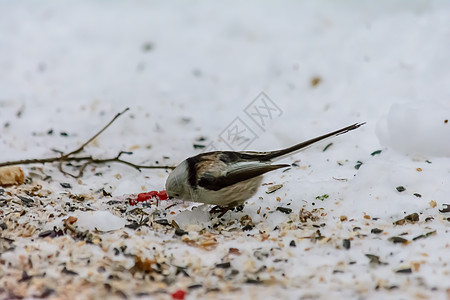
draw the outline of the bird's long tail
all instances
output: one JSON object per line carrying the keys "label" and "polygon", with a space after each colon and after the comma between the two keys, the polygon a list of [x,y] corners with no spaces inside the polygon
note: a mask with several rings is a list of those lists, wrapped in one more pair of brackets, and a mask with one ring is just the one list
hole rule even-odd
{"label": "bird's long tail", "polygon": [[340,135],[356,129],[365,124],[365,122],[361,123],[357,123],[321,136],[308,140],[290,147],[283,149],[269,152],[263,156],[258,159],[264,161],[268,161],[281,158],[285,156],[294,152],[299,151],[313,144],[328,138]]}

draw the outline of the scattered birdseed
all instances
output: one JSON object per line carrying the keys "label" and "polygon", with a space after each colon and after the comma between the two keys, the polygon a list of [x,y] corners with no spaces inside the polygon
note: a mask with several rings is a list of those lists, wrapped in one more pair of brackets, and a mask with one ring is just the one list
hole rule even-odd
{"label": "scattered birdseed", "polygon": [[360,168],[363,164],[363,162],[359,161],[357,161],[354,167],[356,170],[359,170]]}
{"label": "scattered birdseed", "polygon": [[290,208],[281,207],[277,207],[276,210],[282,212],[286,214],[290,214],[292,211],[292,209]]}
{"label": "scattered birdseed", "polygon": [[225,269],[232,267],[231,266],[230,262],[224,262],[226,263],[222,263],[216,264],[216,268],[220,268]]}
{"label": "scattered birdseed", "polygon": [[383,230],[378,228],[373,228],[371,231],[372,234],[379,234],[383,232]]}
{"label": "scattered birdseed", "polygon": [[412,269],[410,268],[406,268],[404,269],[400,269],[395,272],[397,273],[408,274],[412,273]]}
{"label": "scattered birdseed", "polygon": [[402,192],[406,190],[405,187],[401,186],[397,186],[396,189],[398,192]]}
{"label": "scattered birdseed", "polygon": [[396,244],[396,243],[407,244],[409,241],[408,240],[401,237],[395,236],[394,237],[390,237],[388,240]]}
{"label": "scattered birdseed", "polygon": [[279,184],[275,185],[269,186],[266,192],[266,194],[270,194],[282,188],[283,186],[282,184]]}
{"label": "scattered birdseed", "polygon": [[350,249],[351,243],[349,239],[343,239],[343,247],[346,249]]}
{"label": "scattered birdseed", "polygon": [[387,263],[383,262],[381,262],[379,256],[378,256],[371,254],[365,254],[365,256],[369,258],[370,262],[370,264],[379,265],[387,265]]}
{"label": "scattered birdseed", "polygon": [[381,154],[382,150],[377,150],[373,152],[369,155],[373,156]]}

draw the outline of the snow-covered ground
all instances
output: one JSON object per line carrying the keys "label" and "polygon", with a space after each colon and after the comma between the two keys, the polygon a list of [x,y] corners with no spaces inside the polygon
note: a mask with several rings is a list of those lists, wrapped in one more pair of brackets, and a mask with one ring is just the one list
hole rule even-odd
{"label": "snow-covered ground", "polygon": [[[283,1],[211,2],[125,1],[0,1],[0,161],[56,156],[52,148],[68,152],[78,147],[127,106],[131,109],[81,152],[100,158],[113,157],[121,150],[134,152],[125,158],[137,164],[173,165],[206,149],[265,150],[279,149],[360,121],[366,125],[283,160],[294,165],[289,170],[267,173],[258,192],[240,212],[229,212],[220,219],[209,215],[207,205],[184,203],[165,209],[171,203],[128,205],[127,196],[145,191],[162,190],[169,171],[162,169],[137,171],[123,164],[89,166],[79,180],[60,174],[57,164],[21,166],[29,180],[23,186],[0,188],[0,298],[34,297],[77,298],[138,297],[170,299],[177,290],[185,291],[187,299],[213,298],[232,299],[450,299],[450,212],[442,212],[450,202],[450,2],[438,1]],[[236,129],[248,137],[243,143],[229,138]],[[266,193],[271,186],[282,184],[281,188],[271,194]],[[71,226],[66,220],[69,216],[77,218]],[[293,209],[282,213],[277,207]]]}

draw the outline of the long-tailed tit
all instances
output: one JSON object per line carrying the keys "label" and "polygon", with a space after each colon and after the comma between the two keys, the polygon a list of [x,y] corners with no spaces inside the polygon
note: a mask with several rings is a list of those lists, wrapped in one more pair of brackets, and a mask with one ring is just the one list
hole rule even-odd
{"label": "long-tailed tit", "polygon": [[315,143],[330,137],[336,136],[358,128],[365,123],[356,123],[349,126],[295,145],[281,150],[265,152],[241,151],[243,152],[225,151],[217,151],[204,153],[188,158],[179,164],[170,174],[166,182],[166,190],[169,198],[175,198],[189,201],[215,205],[220,208],[223,213],[230,209],[244,204],[244,202],[255,194],[261,184],[263,174],[280,168],[290,167],[290,164],[271,164],[271,163],[284,157],[290,155]]}

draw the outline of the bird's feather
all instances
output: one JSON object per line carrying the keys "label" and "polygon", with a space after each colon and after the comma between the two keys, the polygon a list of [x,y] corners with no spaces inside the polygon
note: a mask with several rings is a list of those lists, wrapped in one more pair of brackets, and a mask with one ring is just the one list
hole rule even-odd
{"label": "bird's feather", "polygon": [[215,174],[207,172],[203,173],[198,179],[198,185],[206,189],[217,191],[221,189],[246,180],[256,177],[273,170],[291,166],[286,164],[271,165],[267,163],[261,162],[247,162],[243,163],[238,163],[230,165],[224,173],[220,177]]}

